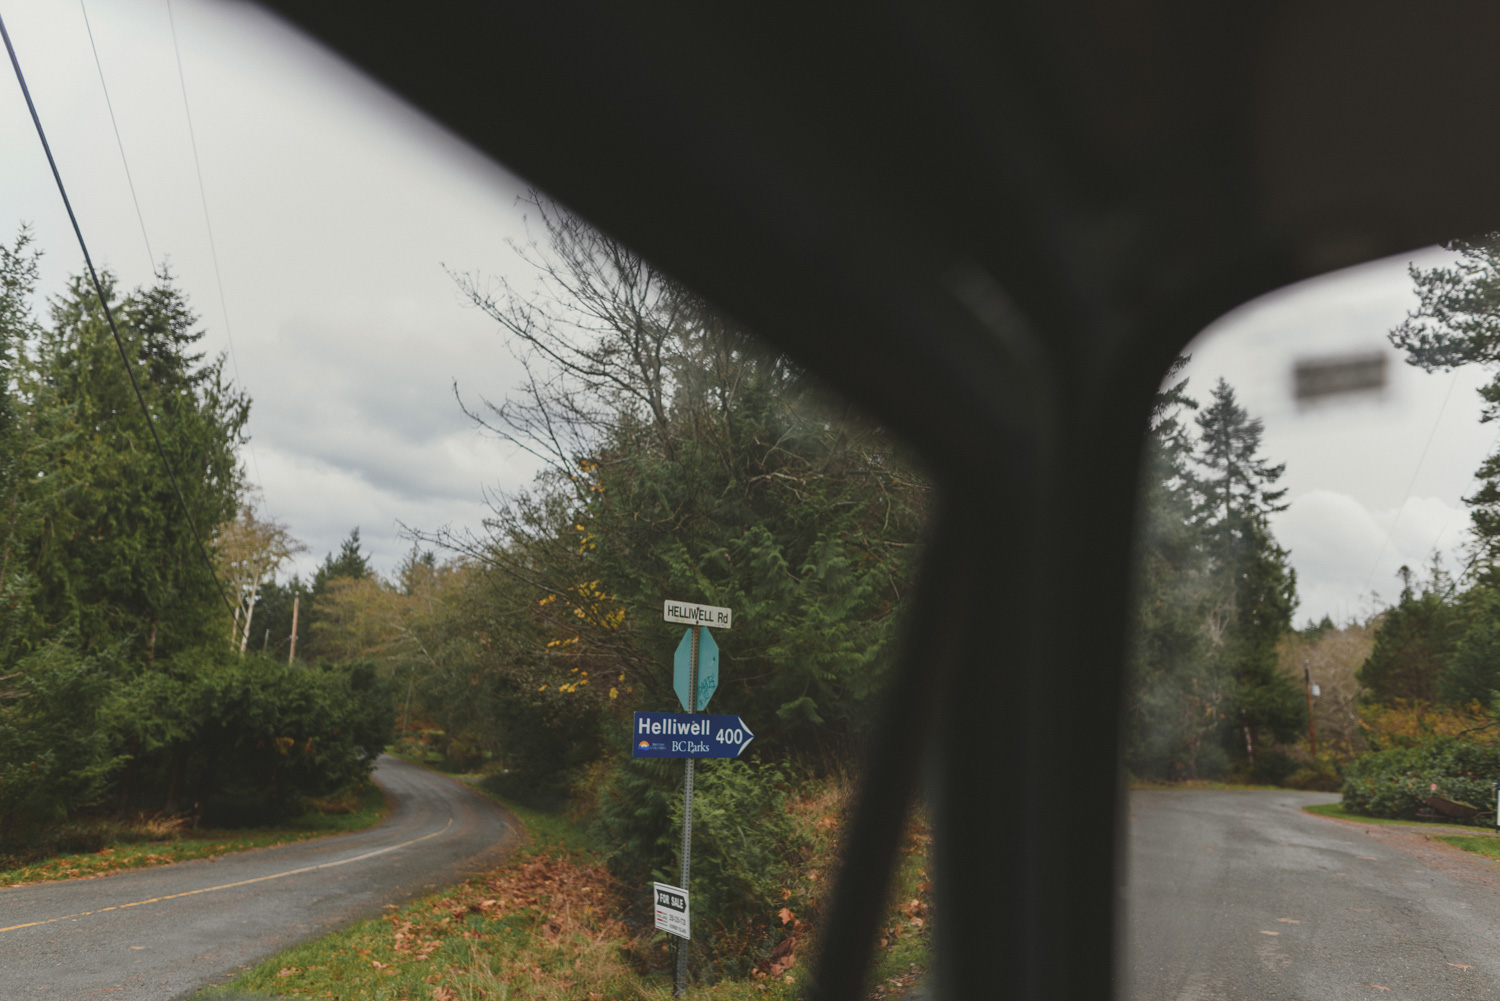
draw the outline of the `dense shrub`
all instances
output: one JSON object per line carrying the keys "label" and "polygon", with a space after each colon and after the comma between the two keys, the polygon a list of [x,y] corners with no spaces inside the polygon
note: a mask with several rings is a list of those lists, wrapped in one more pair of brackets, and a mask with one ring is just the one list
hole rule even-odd
{"label": "dense shrub", "polygon": [[1285,779],[1300,768],[1301,763],[1284,748],[1279,746],[1266,746],[1261,749],[1253,766],[1246,771],[1247,777],[1251,783],[1269,785],[1283,785]]}
{"label": "dense shrub", "polygon": [[1438,737],[1412,747],[1397,747],[1364,755],[1346,768],[1342,791],[1344,806],[1352,812],[1386,818],[1415,818],[1424,801],[1433,794],[1483,810],[1490,810],[1494,800],[1494,783],[1500,776],[1500,746],[1481,744],[1448,737]]}
{"label": "dense shrub", "polygon": [[[745,931],[754,928],[756,941],[766,942],[772,929],[781,926],[775,915],[784,902],[783,890],[795,881],[794,869],[805,846],[788,809],[789,783],[781,768],[754,760],[702,760],[696,764],[690,889],[694,924],[715,932],[694,937],[698,959],[710,963],[720,974],[743,975],[750,971],[738,967],[753,960],[740,949],[715,949],[716,944],[739,941]],[[627,885],[644,886],[653,879],[674,884],[680,879],[683,765],[675,760],[648,759],[623,761],[602,790],[596,832],[613,850],[610,867]]]}
{"label": "dense shrub", "polygon": [[1284,778],[1281,783],[1284,787],[1299,790],[1332,792],[1341,789],[1343,779],[1336,765],[1329,760],[1320,758],[1300,767]]}
{"label": "dense shrub", "polygon": [[0,842],[27,836],[30,828],[62,821],[71,810],[95,800],[119,763],[100,727],[101,709],[109,683],[107,668],[98,658],[83,657],[64,644],[55,642],[20,660],[15,671],[4,676],[0,693]]}
{"label": "dense shrub", "polygon": [[223,826],[243,826],[280,821],[303,810],[302,797],[325,795],[367,776],[378,754],[390,740],[394,719],[389,688],[377,675],[372,664],[357,662],[310,669],[249,657],[234,669],[205,679],[194,694],[200,724],[192,742],[194,785],[200,792],[204,822]]}

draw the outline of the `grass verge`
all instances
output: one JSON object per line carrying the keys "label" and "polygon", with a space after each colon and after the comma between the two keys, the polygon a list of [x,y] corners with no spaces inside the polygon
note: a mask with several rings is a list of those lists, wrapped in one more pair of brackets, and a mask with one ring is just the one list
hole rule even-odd
{"label": "grass verge", "polygon": [[1433,835],[1432,840],[1440,841],[1469,852],[1490,858],[1500,860],[1500,838],[1493,835]]}
{"label": "grass verge", "polygon": [[[627,998],[665,1001],[671,997],[671,938],[626,921],[640,888],[620,886],[603,865],[603,853],[582,824],[501,800],[526,826],[529,838],[504,864],[486,873],[283,952],[194,997],[204,1000],[246,993],[282,998],[322,998],[334,1001],[465,1001],[526,998],[580,1001]],[[808,832],[810,849],[791,897],[804,902],[808,912],[800,915],[776,903],[785,939],[748,978],[692,985],[687,997],[734,1001],[784,1001],[801,996],[806,965],[814,953],[819,898],[827,893],[848,800],[848,785],[829,783],[810,787],[791,804],[798,823]],[[909,826],[872,978],[875,998],[901,994],[926,967],[929,935],[928,831],[919,818]]]}
{"label": "grass verge", "polygon": [[[1341,803],[1334,803],[1309,805],[1301,808],[1306,812],[1316,815],[1376,825],[1389,825],[1472,832],[1476,830],[1473,826],[1422,820],[1372,817],[1349,812]],[[1483,834],[1472,834],[1469,836],[1484,840],[1492,840],[1494,836]]]}
{"label": "grass verge", "polygon": [[321,837],[364,829],[380,821],[387,812],[383,795],[373,782],[367,781],[346,795],[315,803],[307,813],[276,828],[224,830],[216,829],[187,830],[182,820],[153,819],[132,823],[111,823],[104,828],[105,845],[97,850],[57,854],[22,864],[0,855],[0,875],[0,886],[15,886],[28,883],[100,876],[121,871],[224,855],[244,850]]}
{"label": "grass verge", "polygon": [[1283,787],[1270,785],[1243,784],[1204,780],[1186,780],[1179,782],[1166,782],[1142,780],[1130,780],[1127,784],[1127,788],[1132,791],[1153,790],[1195,790],[1218,791],[1286,791]]}

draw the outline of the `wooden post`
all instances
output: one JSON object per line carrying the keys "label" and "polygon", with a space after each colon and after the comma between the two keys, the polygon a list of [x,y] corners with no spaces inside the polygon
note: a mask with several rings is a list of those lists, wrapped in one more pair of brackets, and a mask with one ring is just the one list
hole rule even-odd
{"label": "wooden post", "polygon": [[1315,759],[1317,755],[1316,733],[1312,697],[1312,688],[1310,680],[1310,670],[1309,661],[1304,660],[1304,675],[1306,696],[1309,714],[1309,736],[1311,752]]}
{"label": "wooden post", "polygon": [[289,657],[289,664],[294,663],[297,636],[298,610],[300,596],[294,595],[294,602],[292,628]]}
{"label": "wooden post", "polygon": [[247,647],[258,590],[258,575],[252,588],[248,603],[245,622],[240,644],[240,654],[242,657]]}

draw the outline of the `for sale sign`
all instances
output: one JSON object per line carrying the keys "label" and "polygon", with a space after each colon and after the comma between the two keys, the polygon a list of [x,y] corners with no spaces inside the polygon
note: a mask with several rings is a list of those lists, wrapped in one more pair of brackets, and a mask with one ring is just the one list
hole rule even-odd
{"label": "for sale sign", "polygon": [[653,883],[655,924],[656,928],[685,939],[690,939],[689,901],[688,892],[681,888],[661,883]]}

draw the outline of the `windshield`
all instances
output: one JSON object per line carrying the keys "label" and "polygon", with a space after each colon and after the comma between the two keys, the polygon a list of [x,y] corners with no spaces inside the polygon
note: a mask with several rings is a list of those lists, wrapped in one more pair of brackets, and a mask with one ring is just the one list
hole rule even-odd
{"label": "windshield", "polygon": [[1496,975],[1476,931],[1493,918],[1492,867],[1500,762],[1494,743],[1497,679],[1493,642],[1494,478],[1493,237],[1377,261],[1286,288],[1236,309],[1199,335],[1165,377],[1148,436],[1138,551],[1136,626],[1127,703],[1126,996],[1138,998],[1250,996],[1487,996]]}
{"label": "windshield", "polygon": [[[8,5],[4,22],[16,75],[0,105],[0,205],[0,527],[0,980],[57,997],[239,995],[432,998],[645,996],[722,988],[773,997],[800,996],[841,866],[840,845],[928,531],[933,488],[902,442],[672,275],[454,139],[263,12],[244,6],[185,2],[133,7]],[[897,997],[925,975],[932,911],[926,810],[919,803],[906,822],[882,912],[870,990]]]}

